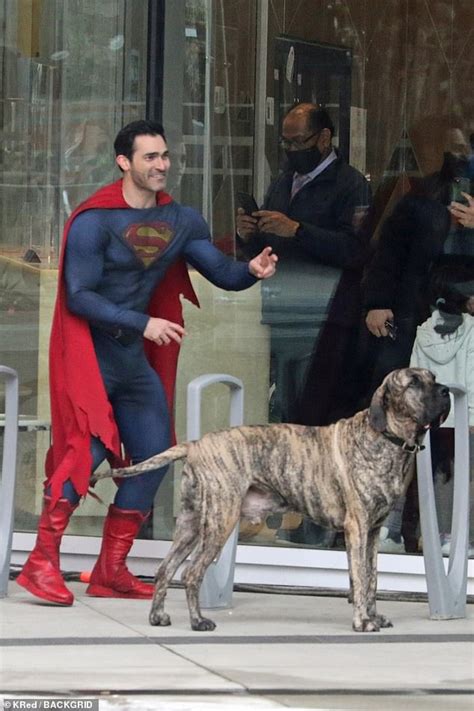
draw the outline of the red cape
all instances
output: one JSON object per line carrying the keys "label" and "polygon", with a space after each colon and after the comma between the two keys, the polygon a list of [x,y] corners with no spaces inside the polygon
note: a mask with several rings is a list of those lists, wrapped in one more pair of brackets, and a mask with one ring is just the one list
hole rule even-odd
{"label": "red cape", "polygon": [[[120,461],[122,457],[120,438],[100,372],[87,320],[71,314],[67,307],[63,271],[65,246],[71,224],[77,215],[88,209],[106,209],[129,208],[122,194],[122,179],[100,189],[77,207],[65,224],[59,266],[58,289],[51,331],[49,358],[52,444],[46,458],[46,486],[51,486],[52,506],[61,496],[64,482],[70,479],[77,492],[82,496],[87,493],[92,463],[90,448],[91,435],[99,437],[115,461]],[[178,260],[168,270],[152,296],[148,311],[151,316],[163,318],[183,324],[180,294],[198,306],[198,300],[191,284],[184,260]],[[175,342],[165,347],[159,347],[147,341],[145,345],[149,361],[160,376],[164,386],[169,407],[172,413],[179,346]],[[157,205],[167,204],[173,200],[167,193],[161,192],[157,194]]]}

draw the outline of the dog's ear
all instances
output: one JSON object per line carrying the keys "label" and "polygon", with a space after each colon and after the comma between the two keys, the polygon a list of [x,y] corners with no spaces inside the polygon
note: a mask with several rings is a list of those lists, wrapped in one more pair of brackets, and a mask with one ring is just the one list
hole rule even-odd
{"label": "dog's ear", "polygon": [[386,430],[387,422],[385,411],[385,385],[383,384],[378,387],[373,396],[371,402],[369,409],[369,421],[372,428],[379,432]]}

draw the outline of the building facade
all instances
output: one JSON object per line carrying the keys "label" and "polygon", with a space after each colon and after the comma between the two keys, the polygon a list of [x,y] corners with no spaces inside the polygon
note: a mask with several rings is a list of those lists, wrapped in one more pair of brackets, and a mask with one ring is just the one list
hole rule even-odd
{"label": "building facade", "polygon": [[[203,212],[218,248],[240,259],[235,227],[236,192],[251,192],[260,204],[283,162],[279,142],[283,114],[297,102],[316,102],[327,109],[335,126],[333,143],[344,159],[367,177],[373,197],[370,226],[371,243],[374,250],[388,215],[416,182],[441,171],[447,156],[464,157],[470,168],[456,184],[473,193],[474,95],[474,50],[470,35],[474,20],[472,0],[308,0],[295,3],[271,0],[0,0],[2,47],[0,57],[0,127],[3,147],[0,170],[0,362],[19,372],[21,417],[29,423],[20,433],[14,545],[17,561],[32,547],[42,494],[44,456],[49,444],[48,339],[57,281],[57,266],[62,225],[76,205],[103,184],[118,177],[112,149],[113,138],[123,124],[144,116],[162,120],[173,159],[168,188],[176,199]],[[187,437],[186,394],[189,381],[206,372],[226,372],[244,381],[246,424],[271,421],[274,386],[270,326],[261,313],[265,297],[259,285],[241,293],[221,292],[193,272],[192,276],[202,309],[184,304],[188,336],[181,352],[176,398],[177,439]],[[241,531],[237,578],[247,582],[313,585],[316,570],[320,586],[346,586],[344,542],[336,537],[292,541],[290,532],[301,525],[297,517],[270,518],[260,529]],[[423,589],[423,571],[418,539],[416,485],[408,493],[404,524],[413,534],[410,544],[381,560],[382,585],[389,589]],[[150,570],[171,539],[176,512],[178,472],[169,473],[158,494],[151,523],[134,549],[144,570]],[[63,548],[69,556],[89,558],[97,549],[105,508],[89,496],[72,520]],[[229,403],[226,388],[217,385],[203,393],[202,432],[227,425]],[[436,484],[441,530],[449,535],[452,479],[444,469]],[[473,257],[474,236],[464,231],[457,253]],[[107,502],[111,499],[113,483],[106,481],[97,493]],[[450,240],[460,239],[460,230],[451,227]]]}

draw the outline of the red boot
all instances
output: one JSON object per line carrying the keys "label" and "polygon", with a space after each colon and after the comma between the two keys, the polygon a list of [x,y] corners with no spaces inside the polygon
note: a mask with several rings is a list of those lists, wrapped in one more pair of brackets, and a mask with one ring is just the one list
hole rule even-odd
{"label": "red boot", "polygon": [[59,554],[61,540],[70,518],[76,506],[71,504],[67,499],[59,499],[54,508],[50,509],[51,498],[44,496],[43,509],[39,522],[36,545],[27,560],[16,582],[37,597],[60,605],[69,606],[73,604],[74,596],[65,585],[60,571]]}
{"label": "red boot", "polygon": [[130,573],[125,564],[125,560],[142,525],[149,515],[136,510],[126,510],[118,508],[111,504],[105,521],[101,551],[90,577],[90,583],[86,591],[88,595],[96,597],[130,598],[137,599],[152,599],[154,591],[154,586],[140,581]]}

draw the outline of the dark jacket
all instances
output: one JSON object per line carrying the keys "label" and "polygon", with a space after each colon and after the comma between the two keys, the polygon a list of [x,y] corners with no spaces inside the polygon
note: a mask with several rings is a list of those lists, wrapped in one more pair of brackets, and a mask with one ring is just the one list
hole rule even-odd
{"label": "dark jacket", "polygon": [[363,303],[365,311],[373,309],[392,309],[396,319],[409,318],[419,322],[427,317],[425,293],[430,268],[443,252],[443,245],[449,230],[451,220],[449,212],[445,204],[418,190],[413,190],[401,199],[383,225],[370,266],[364,279],[363,292]]}
{"label": "dark jacket", "polygon": [[[263,292],[264,321],[272,322],[269,311],[286,311],[289,319],[297,315],[299,310],[307,312],[309,317],[312,311],[312,302],[318,301],[317,290],[320,283],[326,313],[331,300],[333,305],[332,316],[338,320],[353,322],[359,312],[361,302],[345,289],[343,294],[337,293],[343,270],[359,270],[367,257],[368,243],[368,234],[360,225],[371,201],[371,192],[369,184],[361,173],[338,157],[333,163],[306,185],[291,199],[292,172],[285,171],[269,187],[262,209],[279,211],[301,224],[295,238],[285,238],[270,234],[257,234],[246,244],[240,243],[246,256],[257,254],[264,246],[271,246],[279,258],[277,277],[269,281],[267,298]],[[285,301],[288,295],[284,282],[300,279],[297,294],[298,303]],[[314,304],[316,311],[320,311],[323,305]],[[281,286],[279,297],[275,298],[276,291]]]}
{"label": "dark jacket", "polygon": [[270,186],[261,209],[279,211],[302,224],[295,238],[290,239],[268,234],[257,234],[252,240],[252,247],[256,255],[264,246],[271,245],[282,259],[306,260],[310,258],[320,263],[343,268],[359,266],[365,254],[365,238],[354,224],[354,213],[357,208],[365,208],[369,205],[371,198],[370,186],[361,173],[338,157],[323,172],[301,188],[292,201],[291,198],[292,172],[283,172]]}
{"label": "dark jacket", "polygon": [[429,176],[411,181],[410,192],[400,199],[387,219],[383,223],[373,256],[362,283],[363,316],[372,309],[389,309],[393,311],[397,334],[395,339],[385,338],[378,339],[369,332],[364,323],[361,330],[358,359],[360,366],[359,382],[362,395],[360,399],[361,407],[367,406],[374,391],[391,370],[408,366],[415,337],[417,326],[428,318],[430,314],[428,291],[429,276],[433,265],[445,259],[444,246],[451,227],[451,216],[447,207],[450,200],[452,175],[443,170]]}

